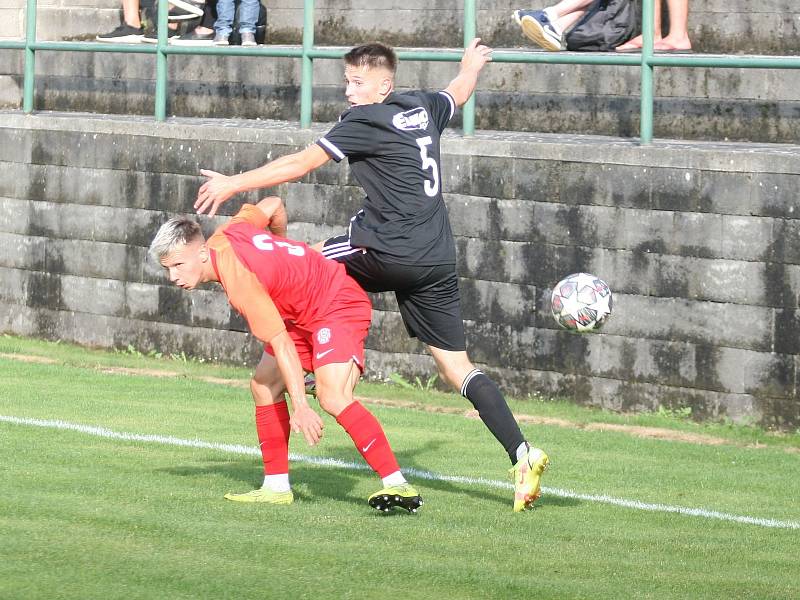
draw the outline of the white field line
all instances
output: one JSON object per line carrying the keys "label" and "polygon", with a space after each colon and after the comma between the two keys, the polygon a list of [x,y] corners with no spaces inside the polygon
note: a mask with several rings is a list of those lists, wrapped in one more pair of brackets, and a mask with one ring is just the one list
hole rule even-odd
{"label": "white field line", "polygon": [[[168,436],[119,432],[102,427],[84,425],[58,420],[48,420],[0,415],[0,422],[38,427],[73,431],[94,436],[124,441],[140,442],[214,450],[226,453],[260,457],[260,450],[255,447],[185,439]],[[622,499],[604,495],[583,494],[564,489],[541,486],[543,494],[553,496],[606,504],[627,508],[646,511],[671,513],[779,529],[800,529],[800,522],[744,516],[699,508],[692,508]],[[404,472],[414,478],[506,489],[512,489],[510,482],[478,478],[442,474],[405,467]],[[367,465],[330,458],[306,456],[292,453],[289,459],[295,462],[353,470],[368,470]]]}

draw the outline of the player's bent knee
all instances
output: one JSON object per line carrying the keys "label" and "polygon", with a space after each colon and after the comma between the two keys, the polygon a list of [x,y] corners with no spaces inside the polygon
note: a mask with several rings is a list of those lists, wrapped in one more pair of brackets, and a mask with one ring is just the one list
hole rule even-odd
{"label": "player's bent knee", "polygon": [[315,371],[316,379],[316,391],[318,400],[322,409],[329,414],[336,417],[354,401],[353,390],[360,376],[359,368],[352,360],[346,363],[333,363],[320,367]]}
{"label": "player's bent knee", "polygon": [[457,368],[454,364],[448,363],[437,363],[439,374],[443,381],[453,386],[459,387],[462,378],[461,375],[463,368]]}
{"label": "player's bent knee", "polygon": [[351,397],[344,396],[340,393],[330,394],[325,394],[324,391],[318,390],[317,395],[321,409],[334,417],[336,417],[350,405],[355,400]]}
{"label": "player's bent knee", "polygon": [[460,389],[464,379],[475,367],[471,362],[465,352],[448,352],[439,350],[432,352],[441,379],[448,384],[456,389]]}
{"label": "player's bent knee", "polygon": [[268,383],[253,377],[250,381],[250,389],[254,402],[258,406],[272,404],[283,400],[283,394],[285,389],[281,382],[276,382]]}

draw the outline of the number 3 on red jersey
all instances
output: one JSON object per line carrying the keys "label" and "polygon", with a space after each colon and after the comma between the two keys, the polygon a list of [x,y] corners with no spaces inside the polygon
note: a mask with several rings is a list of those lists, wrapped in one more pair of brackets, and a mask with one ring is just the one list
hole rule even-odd
{"label": "number 3 on red jersey", "polygon": [[272,251],[277,246],[286,249],[291,256],[304,256],[306,250],[301,246],[295,245],[285,241],[275,240],[267,234],[260,234],[252,237],[253,244],[258,250]]}

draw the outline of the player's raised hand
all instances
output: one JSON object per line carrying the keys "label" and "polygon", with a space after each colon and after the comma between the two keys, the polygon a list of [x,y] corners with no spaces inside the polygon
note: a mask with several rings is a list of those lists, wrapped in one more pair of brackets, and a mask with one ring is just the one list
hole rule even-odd
{"label": "player's raised hand", "polygon": [[476,37],[466,46],[461,62],[461,66],[462,70],[480,71],[487,62],[491,61],[492,49],[486,45],[480,44],[481,39]]}
{"label": "player's raised hand", "polygon": [[217,208],[237,192],[233,185],[231,177],[206,169],[201,169],[200,173],[209,179],[200,187],[194,206],[198,214],[202,214],[207,211],[209,216],[213,216],[217,213]]}
{"label": "player's raised hand", "polygon": [[453,99],[457,106],[461,106],[468,100],[475,90],[480,72],[484,65],[491,60],[492,49],[480,43],[480,38],[474,38],[465,49],[461,60],[459,73],[450,83],[445,90]]}
{"label": "player's raised hand", "polygon": [[313,446],[317,444],[323,435],[323,423],[319,415],[312,409],[308,405],[304,406],[296,407],[290,419],[290,426],[292,431],[296,433],[302,433],[309,445]]}

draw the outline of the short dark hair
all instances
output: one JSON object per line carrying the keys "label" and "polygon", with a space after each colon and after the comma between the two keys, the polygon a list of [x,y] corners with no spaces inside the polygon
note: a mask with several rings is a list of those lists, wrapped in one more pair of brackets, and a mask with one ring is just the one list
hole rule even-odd
{"label": "short dark hair", "polygon": [[373,42],[353,47],[344,57],[345,64],[358,67],[363,66],[370,68],[384,68],[388,70],[393,74],[396,72],[397,62],[397,56],[392,48],[384,44],[377,42]]}

